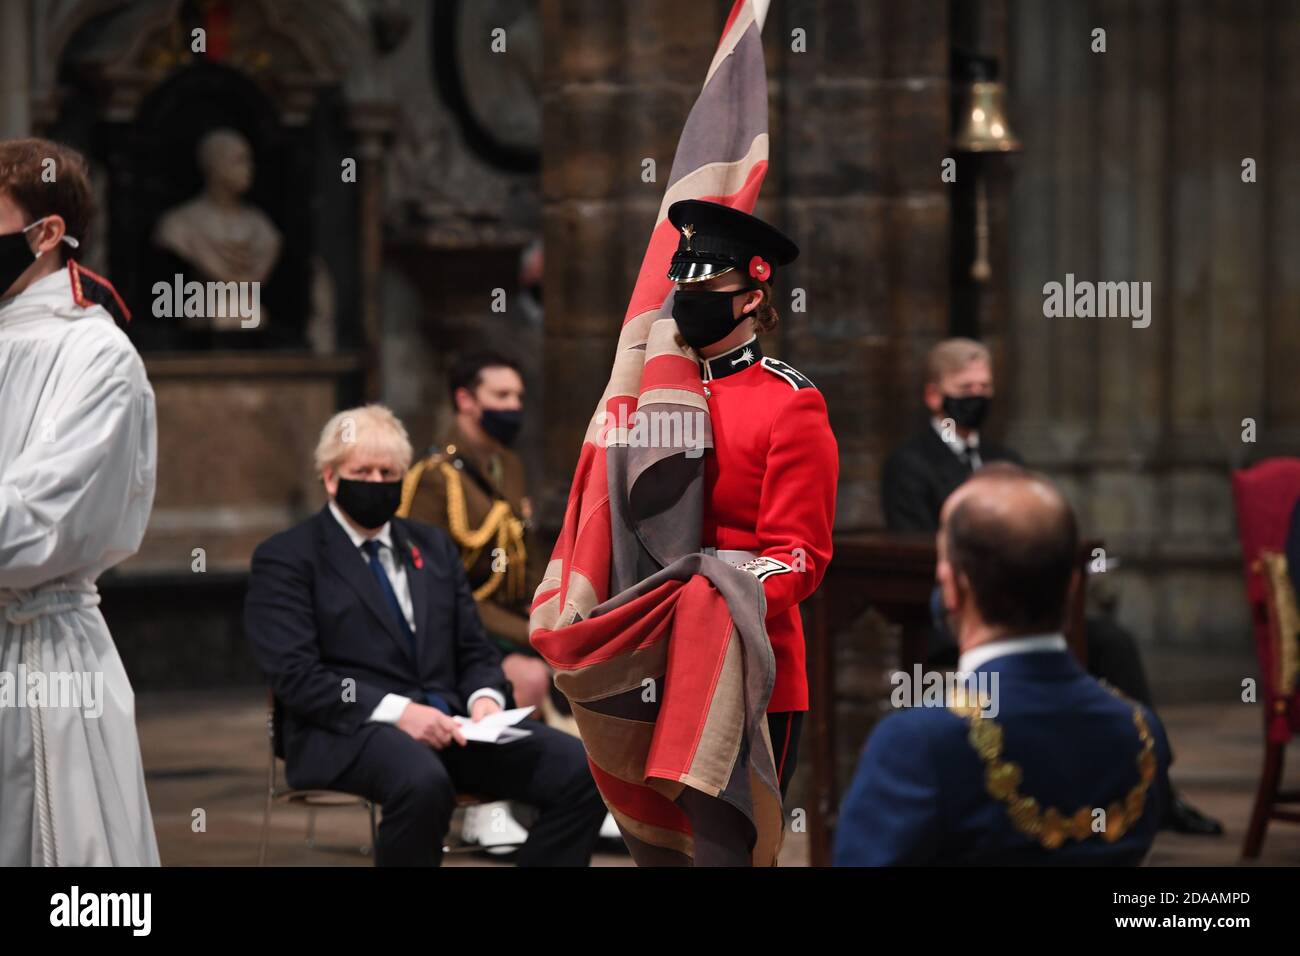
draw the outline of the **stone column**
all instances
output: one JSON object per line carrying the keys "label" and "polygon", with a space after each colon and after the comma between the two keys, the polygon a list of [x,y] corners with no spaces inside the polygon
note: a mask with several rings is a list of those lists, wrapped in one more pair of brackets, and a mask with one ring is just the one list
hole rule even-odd
{"label": "stone column", "polygon": [[378,401],[382,395],[380,284],[383,255],[382,218],[385,132],[389,127],[386,117],[375,119],[375,112],[358,108],[351,117],[357,137],[357,180],[361,191],[358,209],[360,227],[359,246],[361,301],[363,391],[366,401]]}
{"label": "stone column", "polygon": [[31,135],[30,95],[30,72],[29,49],[32,38],[30,19],[31,4],[25,0],[11,0],[0,5],[0,139],[22,137]]}
{"label": "stone column", "polygon": [[[619,330],[662,195],[682,127],[702,81],[729,5],[721,0],[675,0],[635,6],[591,0],[542,0],[544,40],[542,218],[546,249],[544,361],[546,446],[537,503],[543,537],[554,534],[562,520],[570,482],[587,424],[607,381]],[[654,160],[655,181],[642,181],[643,160]]]}
{"label": "stone column", "polygon": [[[919,0],[904,4],[878,0],[849,4],[823,0],[791,0],[774,4],[766,33],[773,93],[773,166],[764,195],[779,208],[777,220],[801,245],[801,257],[787,274],[784,296],[794,287],[807,291],[807,312],[797,313],[783,306],[782,356],[814,380],[825,394],[840,449],[841,474],[836,529],[856,530],[881,524],[878,475],[887,452],[919,421],[923,358],[930,345],[946,334],[948,322],[949,196],[940,178],[942,157],[949,155],[947,4],[942,0]],[[796,29],[805,31],[807,52],[793,50]]]}

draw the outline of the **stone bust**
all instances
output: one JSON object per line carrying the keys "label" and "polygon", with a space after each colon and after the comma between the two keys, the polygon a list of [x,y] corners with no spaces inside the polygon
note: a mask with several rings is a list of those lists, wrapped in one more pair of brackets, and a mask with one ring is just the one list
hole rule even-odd
{"label": "stone bust", "polygon": [[[232,129],[220,128],[206,133],[198,145],[197,160],[204,183],[202,193],[162,214],[152,237],[156,246],[173,253],[199,273],[185,278],[221,282],[264,282],[274,269],[282,249],[282,235],[266,214],[243,199],[253,181],[252,149],[245,137]],[[239,329],[239,316],[210,316],[212,329]]]}

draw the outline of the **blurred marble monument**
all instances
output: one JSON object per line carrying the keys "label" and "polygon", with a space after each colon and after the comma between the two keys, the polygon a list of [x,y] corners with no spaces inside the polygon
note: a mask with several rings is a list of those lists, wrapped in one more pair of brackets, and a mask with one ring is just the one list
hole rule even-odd
{"label": "blurred marble monument", "polygon": [[[196,160],[205,185],[199,195],[163,213],[152,236],[155,244],[194,269],[197,275],[185,277],[207,282],[264,283],[280,259],[282,236],[267,214],[243,199],[252,184],[254,170],[251,146],[240,133],[224,127],[209,132],[200,140]],[[239,312],[221,308],[199,320],[202,327],[217,331],[232,331],[241,328]],[[265,328],[268,318],[264,306],[260,315],[260,327]]]}

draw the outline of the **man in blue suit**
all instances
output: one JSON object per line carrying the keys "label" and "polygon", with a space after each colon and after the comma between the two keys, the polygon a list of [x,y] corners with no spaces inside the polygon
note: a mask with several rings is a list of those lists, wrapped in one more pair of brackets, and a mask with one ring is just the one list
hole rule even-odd
{"label": "man in blue suit", "polygon": [[377,865],[438,865],[458,791],[528,803],[540,812],[519,855],[519,865],[587,865],[606,811],[578,739],[527,719],[518,725],[530,734],[505,744],[467,743],[456,716],[476,721],[505,707],[508,688],[499,653],[483,631],[456,546],[439,528],[394,518],[412,451],[405,429],[386,407],[371,405],[338,413],[324,426],[315,463],[331,501],[317,515],[261,544],[254,552],[245,609],[245,631],[283,709],[281,729],[290,786],[355,792],[383,808],[376,849]]}
{"label": "man in blue suit", "polygon": [[1143,860],[1155,837],[1168,781],[1169,750],[1163,729],[1151,710],[1109,689],[1078,667],[1061,632],[1068,596],[1077,572],[1077,528],[1069,504],[1046,479],[1006,463],[979,470],[948,498],[941,512],[936,577],[961,653],[957,673],[974,675],[970,686],[993,694],[990,701],[951,699],[943,707],[916,707],[888,716],[872,733],[839,816],[834,859],[835,865],[1133,865]]}

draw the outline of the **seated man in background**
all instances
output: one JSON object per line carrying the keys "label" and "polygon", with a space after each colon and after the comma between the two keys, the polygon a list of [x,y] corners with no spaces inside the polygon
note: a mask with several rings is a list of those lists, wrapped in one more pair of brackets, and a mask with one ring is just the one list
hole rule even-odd
{"label": "seated man in background", "polygon": [[[1016,451],[992,442],[979,432],[994,394],[990,351],[982,343],[966,338],[954,338],[937,343],[929,352],[923,400],[930,416],[929,425],[894,451],[883,468],[882,507],[890,531],[934,533],[939,525],[939,514],[944,502],[960,484],[990,462],[1001,461],[1023,464]],[[1154,704],[1135,637],[1110,617],[1089,614],[1085,623],[1088,671],[1150,707]],[[1171,792],[1162,817],[1163,827],[1194,835],[1221,835],[1223,827]],[[940,622],[931,630],[927,662],[934,668],[947,668],[956,663],[956,640]]]}
{"label": "seated man in background", "polygon": [[520,865],[587,865],[605,812],[579,740],[530,720],[519,723],[530,735],[504,744],[467,743],[455,716],[478,720],[505,707],[508,687],[497,649],[484,634],[455,544],[438,529],[394,518],[412,452],[405,428],[385,406],[370,405],[337,413],[323,429],[314,460],[330,500],[315,516],[261,544],[254,552],[245,609],[246,633],[282,707],[287,780],[292,787],[332,789],[364,796],[383,808],[376,849],[376,865],[438,865],[458,791],[499,799],[515,799],[537,808],[540,813],[517,859]]}
{"label": "seated man in background", "polygon": [[962,484],[943,505],[936,575],[961,651],[958,672],[993,675],[991,707],[986,712],[951,701],[944,707],[916,707],[887,716],[872,733],[840,812],[835,851],[835,865],[961,864],[966,865],[1136,865],[1148,854],[1158,828],[1170,756],[1163,729],[1151,709],[1111,691],[1083,671],[1068,650],[1062,631],[1069,590],[1077,575],[1077,531],[1070,505],[1045,479],[1005,463],[983,470]]}
{"label": "seated man in background", "polygon": [[883,472],[882,504],[889,531],[934,533],[938,527],[940,510],[950,494],[972,473],[993,460],[1024,464],[1016,452],[981,435],[980,428],[986,417],[994,393],[990,351],[981,343],[967,338],[954,338],[939,342],[928,352],[923,400],[929,415],[929,424],[895,450],[886,462]]}
{"label": "seated man in background", "polygon": [[459,548],[486,633],[504,655],[503,666],[519,706],[544,706],[552,686],[551,670],[527,642],[529,605],[536,582],[528,579],[527,533],[532,518],[523,462],[511,449],[521,426],[524,412],[524,383],[517,363],[493,351],[467,353],[453,363],[448,380],[455,424],[443,442],[407,472],[399,516],[437,526],[449,534]]}

